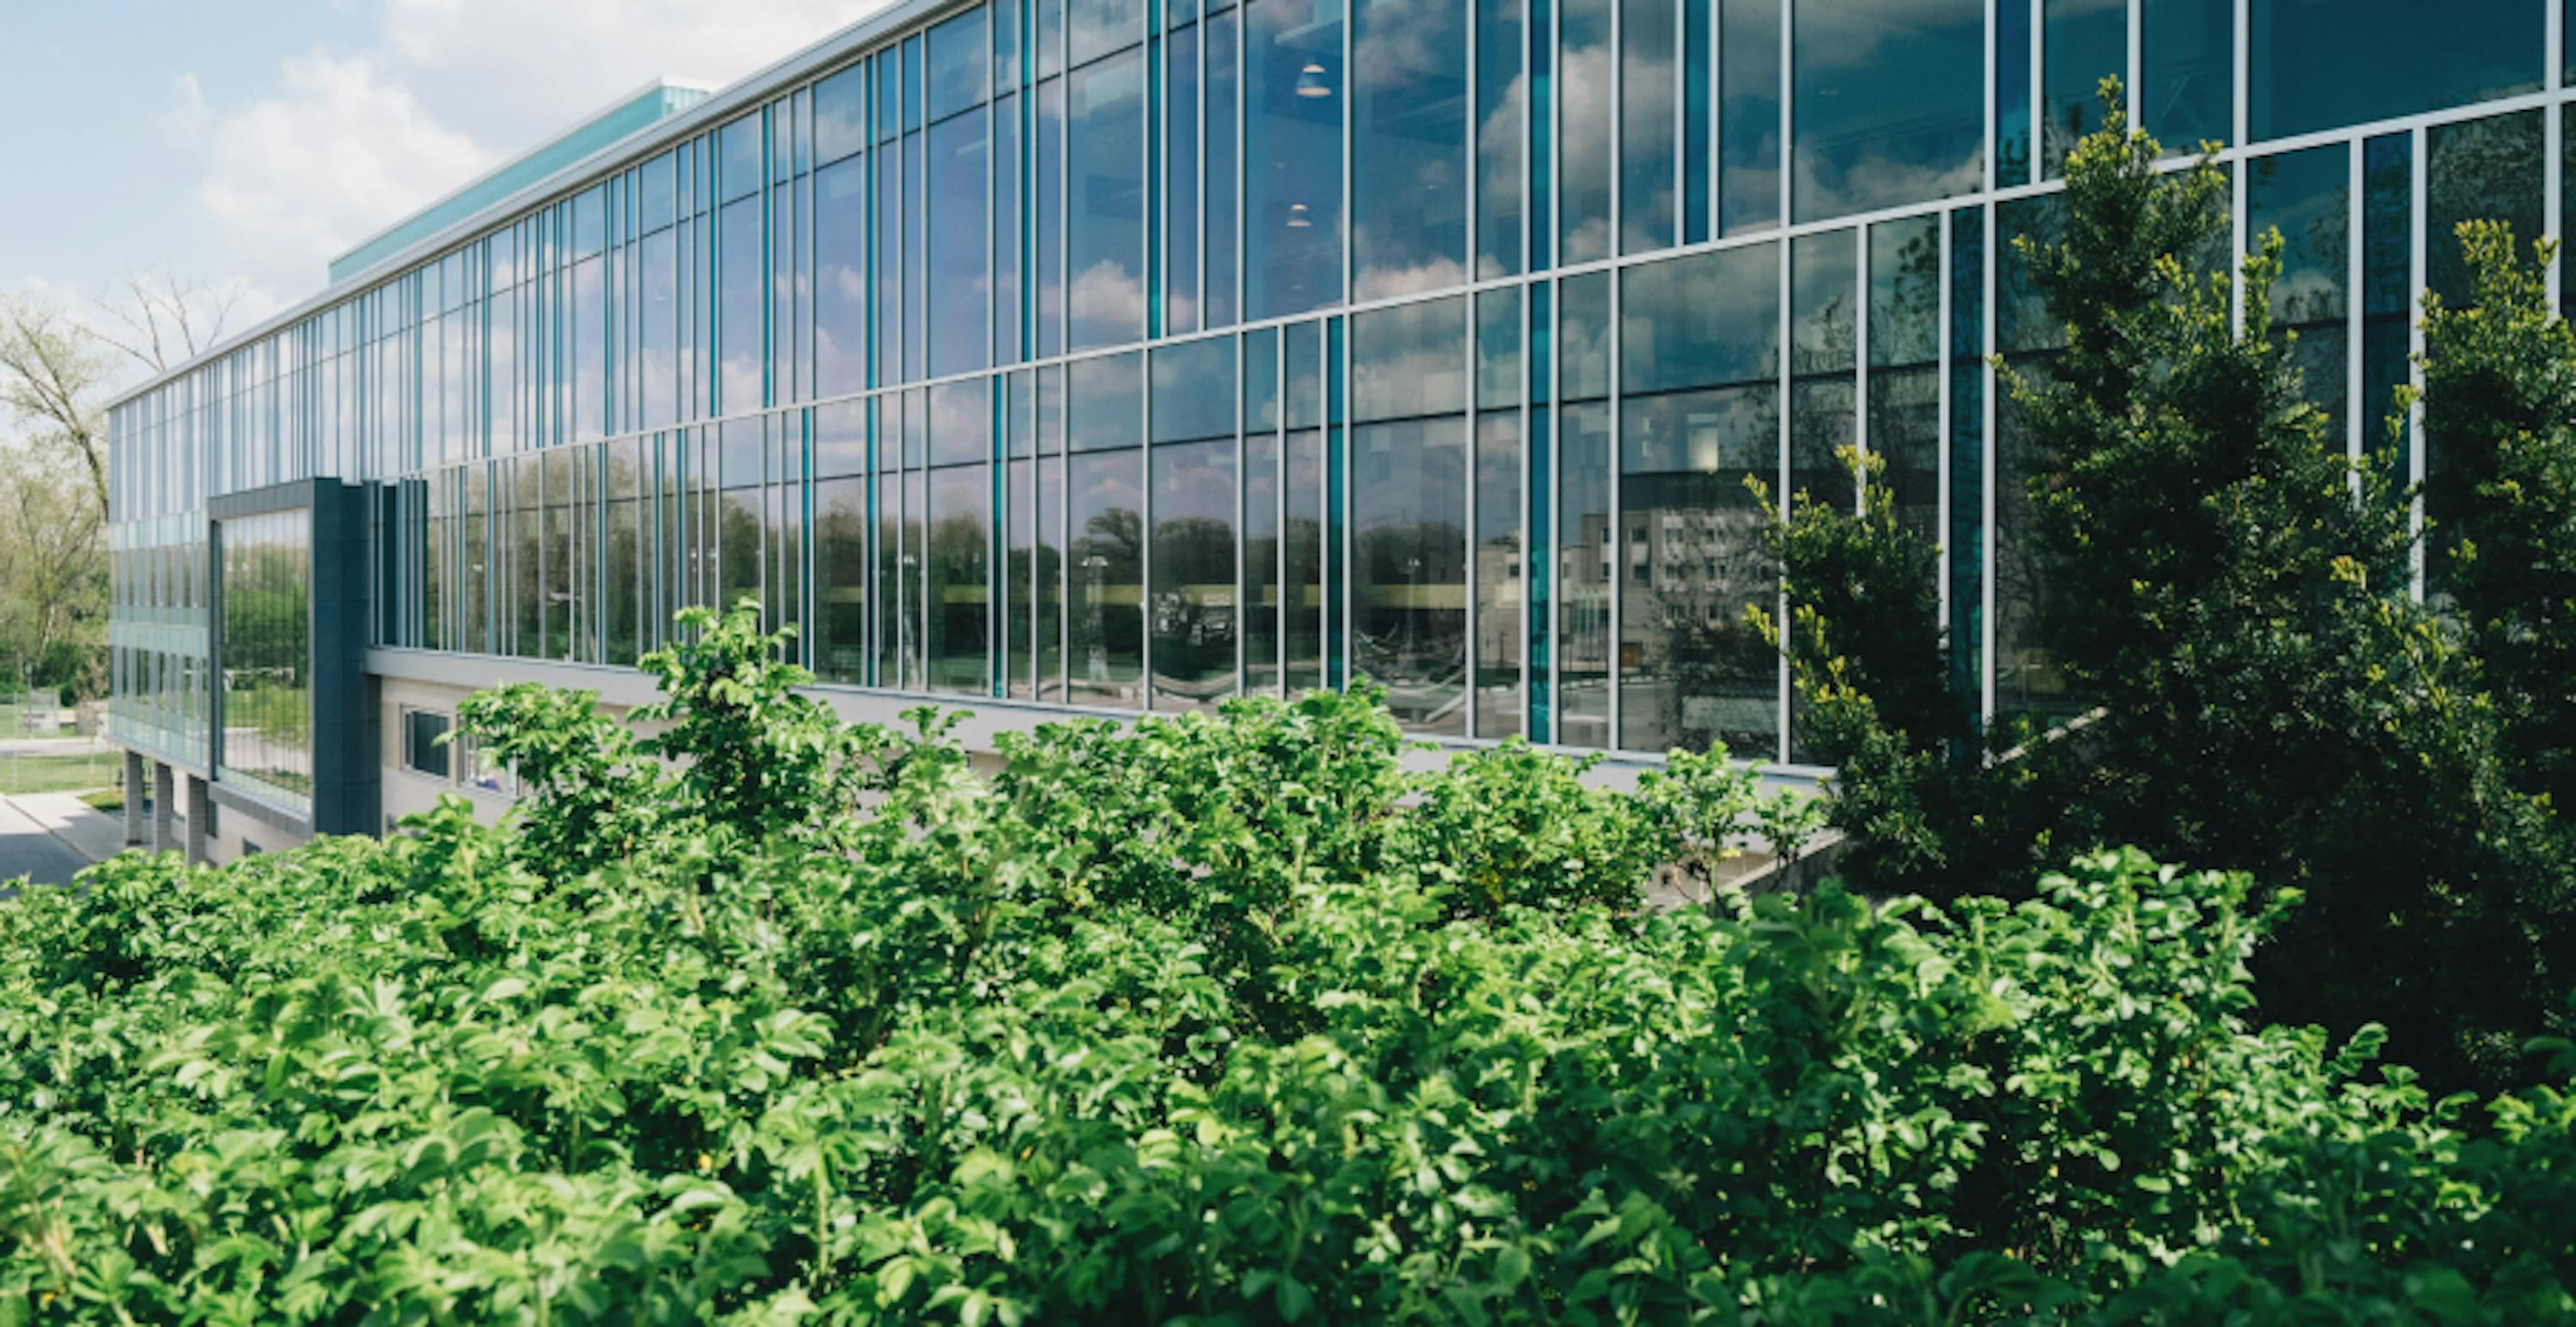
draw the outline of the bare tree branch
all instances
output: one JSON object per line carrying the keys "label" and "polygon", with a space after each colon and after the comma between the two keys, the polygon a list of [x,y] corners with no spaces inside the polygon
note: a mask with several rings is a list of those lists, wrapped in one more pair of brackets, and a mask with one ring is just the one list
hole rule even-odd
{"label": "bare tree branch", "polygon": [[25,297],[0,298],[0,408],[37,431],[37,444],[71,452],[86,467],[99,518],[106,519],[108,504],[105,419],[95,400],[109,380],[111,362],[97,347],[95,335],[56,309]]}
{"label": "bare tree branch", "polygon": [[115,330],[92,328],[95,336],[155,375],[194,358],[219,344],[242,295],[241,289],[204,286],[166,275],[128,274],[125,301],[94,300],[95,307],[113,322]]}

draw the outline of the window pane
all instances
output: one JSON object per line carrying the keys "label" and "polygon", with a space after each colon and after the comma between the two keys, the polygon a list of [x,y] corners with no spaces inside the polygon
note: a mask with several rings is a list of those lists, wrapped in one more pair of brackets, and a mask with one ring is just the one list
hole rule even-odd
{"label": "window pane", "polygon": [[1143,136],[1144,132],[1143,53],[1135,49],[1074,72],[1069,78],[1071,151],[1069,264],[1069,347],[1075,349],[1140,340],[1145,326]]}
{"label": "window pane", "polygon": [[1856,398],[1857,259],[1854,234],[1849,230],[1797,238],[1791,249],[1791,328],[1790,481],[1792,493],[1808,492],[1821,502],[1849,508],[1857,497],[1851,473],[1834,452],[1854,442]]}
{"label": "window pane", "polygon": [[1155,705],[1157,709],[1214,711],[1219,700],[1234,693],[1236,669],[1235,558],[1235,451],[1229,419],[1226,437],[1196,442],[1157,445],[1153,449],[1153,571],[1152,616]]}
{"label": "window pane", "polygon": [[764,364],[764,253],[761,205],[757,197],[730,204],[720,216],[720,289],[718,340],[722,369],[719,409],[727,413],[760,407],[762,400],[762,375]]}
{"label": "window pane", "polygon": [[985,99],[989,71],[984,10],[977,7],[930,30],[926,84],[928,118],[935,123],[956,112],[978,105]]}
{"label": "window pane", "polygon": [[2157,137],[2170,152],[2189,153],[2205,141],[2225,141],[2233,137],[2233,0],[2143,0],[2140,96],[2141,127]]}
{"label": "window pane", "polygon": [[1142,36],[1143,6],[1139,0],[1068,0],[1069,31],[1068,36],[1069,61],[1074,66],[1081,66],[1102,55],[1134,45]]}
{"label": "window pane", "polygon": [[1277,694],[1280,684],[1281,617],[1280,576],[1282,502],[1280,424],[1278,404],[1279,340],[1275,328],[1245,333],[1242,345],[1242,390],[1245,427],[1243,569],[1245,687],[1253,693]]}
{"label": "window pane", "polygon": [[1478,51],[1476,142],[1478,182],[1476,275],[1481,279],[1516,274],[1522,269],[1521,194],[1525,82],[1522,72],[1522,6],[1515,0],[1476,0]]}
{"label": "window pane", "polygon": [[743,116],[722,127],[717,134],[718,182],[721,190],[720,199],[727,202],[758,191],[763,183],[762,160],[762,116],[755,112]]}
{"label": "window pane", "polygon": [[817,395],[828,397],[856,392],[866,387],[866,162],[863,158],[827,168],[817,174],[815,324]]}
{"label": "window pane", "polygon": [[1899,519],[1929,544],[1945,538],[1938,526],[1940,507],[1941,264],[1939,216],[1932,215],[1873,225],[1869,234],[1869,374],[1867,447],[1886,462],[1883,481],[1892,485]]}
{"label": "window pane", "polygon": [[1948,635],[1954,687],[1973,704],[1981,706],[1984,674],[1985,452],[1985,212],[1972,206],[1952,213],[1949,348],[1951,456],[1949,526],[1943,537],[1948,571]]}
{"label": "window pane", "polygon": [[1562,408],[1557,411],[1555,506],[1555,651],[1557,670],[1556,740],[1563,745],[1600,749],[1611,744],[1609,701],[1610,631],[1609,580],[1614,531],[1611,522],[1609,467],[1610,463],[1609,275],[1597,273],[1561,281],[1557,324]]}
{"label": "window pane", "polygon": [[1002,655],[1008,696],[1025,700],[1032,695],[1034,597],[1032,579],[1037,567],[1034,542],[1038,494],[1035,486],[1036,468],[1034,461],[1022,459],[1007,464],[1007,525],[1004,575],[1007,580]]}
{"label": "window pane", "polygon": [[1982,185],[1984,12],[1982,0],[1918,0],[1902,7],[1841,5],[1801,0],[1793,33],[1796,46],[1796,217],[1808,221],[1972,192]]}
{"label": "window pane", "polygon": [[1207,19],[1205,135],[1207,194],[1205,201],[1205,327],[1221,327],[1238,321],[1237,288],[1238,175],[1237,128],[1237,15],[1228,11]]}
{"label": "window pane", "polygon": [[990,473],[984,464],[934,468],[929,478],[928,664],[932,690],[969,695],[987,694],[989,687],[987,560],[989,547]]}
{"label": "window pane", "polygon": [[[2412,136],[2400,133],[2371,138],[2364,144],[2363,227],[2364,258],[2362,299],[2364,448],[2374,453],[2391,445],[2387,422],[2395,413],[2393,393],[2411,380],[2410,346],[2412,317],[2417,294],[2412,288]],[[2409,473],[2403,454],[2388,457],[2394,475],[2401,480]]]}
{"label": "window pane", "polygon": [[2543,233],[2544,139],[2541,112],[2531,111],[2427,128],[2426,262],[2428,287],[2454,309],[2471,304],[2472,285],[2457,227],[2470,220],[2498,220],[2510,224],[2524,262],[2535,260],[2529,243]]}
{"label": "window pane", "polygon": [[1621,618],[1621,747],[1650,752],[1723,746],[1740,757],[1769,760],[1776,752],[1778,713],[1776,654],[1742,621],[1746,605],[1771,603],[1777,582],[1759,541],[1765,515],[1743,484],[1747,475],[1774,481],[1777,474],[1779,329],[1778,250],[1767,244],[1638,267],[1623,275],[1621,519],[1628,543]]}
{"label": "window pane", "polygon": [[1152,358],[1152,437],[1157,443],[1232,437],[1235,431],[1235,343],[1230,335],[1154,350]]}
{"label": "window pane", "polygon": [[1677,180],[1679,143],[1676,105],[1680,74],[1676,6],[1669,0],[1618,0],[1622,7],[1621,177],[1622,251],[1631,253],[1672,246],[1678,238]]}
{"label": "window pane", "polygon": [[1141,386],[1143,356],[1136,351],[1073,362],[1068,369],[1069,395],[1067,427],[1071,451],[1102,450],[1137,446],[1143,437]]}
{"label": "window pane", "polygon": [[1713,0],[1720,5],[1720,233],[1733,234],[1773,224],[1779,220],[1781,7],[1777,0]]}
{"label": "window pane", "polygon": [[2328,5],[2305,0],[2251,0],[2250,131],[2257,140],[2424,112],[2540,89],[2544,73],[2545,0],[2486,0],[2429,8],[2418,0],[2346,0]]}
{"label": "window pane", "polygon": [[1065,620],[1063,596],[1068,570],[1064,520],[1065,508],[1065,464],[1062,456],[1050,454],[1038,461],[1036,605],[1034,627],[1038,695],[1040,700],[1061,701],[1065,696]]}
{"label": "window pane", "polygon": [[[1164,228],[1169,247],[1164,262],[1165,332],[1184,333],[1199,329],[1198,177],[1199,27],[1189,26],[1174,31],[1165,43],[1167,63],[1165,108],[1163,192],[1166,204]],[[1231,188],[1231,181],[1216,179],[1216,187]]]}
{"label": "window pane", "polygon": [[2127,0],[2046,0],[2043,12],[2043,73],[2045,98],[2042,166],[2046,179],[2062,175],[2065,156],[2082,137],[2102,127],[2104,122],[2099,90],[2103,78],[2125,77]]}
{"label": "window pane", "polygon": [[998,363],[1017,363],[1029,357],[1024,341],[1025,315],[1022,274],[1025,233],[1021,191],[1023,166],[1022,98],[1006,95],[996,100],[993,116],[993,216],[994,235],[992,316],[995,330],[994,354]]}
{"label": "window pane", "polygon": [[816,601],[818,617],[814,655],[817,675],[826,682],[863,682],[865,638],[866,574],[865,554],[867,481],[859,477],[819,482],[815,488],[816,529],[815,533]]}
{"label": "window pane", "polygon": [[1486,409],[1477,419],[1472,470],[1476,493],[1474,540],[1474,737],[1496,739],[1522,733],[1526,710],[1521,687],[1525,545],[1522,537],[1521,352],[1522,302],[1517,288],[1507,288],[1478,295],[1475,400]]}
{"label": "window pane", "polygon": [[1357,315],[1352,320],[1353,404],[1352,469],[1355,672],[1387,686],[1389,708],[1411,731],[1463,736],[1466,621],[1466,458],[1468,389],[1468,302],[1462,296]]}
{"label": "window pane", "polygon": [[[593,258],[576,264],[572,274],[572,319],[566,335],[566,353],[569,360],[568,386],[571,394],[571,435],[575,440],[601,437],[605,430],[606,388],[606,356],[611,342],[606,329],[602,259]],[[752,308],[758,311],[757,268],[753,272]],[[756,261],[758,242],[756,235],[751,242]],[[757,218],[756,205],[750,204],[752,215]],[[462,325],[450,318],[448,326]],[[753,332],[755,346],[759,333]]]}
{"label": "window pane", "polygon": [[403,712],[404,726],[404,752],[406,769],[445,781],[450,777],[452,765],[450,748],[443,740],[450,728],[447,716],[437,712],[407,709]]}
{"label": "window pane", "polygon": [[1364,0],[1357,10],[1354,32],[1353,183],[1354,298],[1377,298],[1462,285],[1466,276],[1466,0]]}
{"label": "window pane", "polygon": [[1071,642],[1070,698],[1076,703],[1129,709],[1138,705],[1142,647],[1140,448],[1117,451],[1077,452],[1069,458],[1068,490],[1072,534],[1068,613]]}
{"label": "window pane", "polygon": [[865,144],[865,64],[847,69],[815,84],[813,103],[816,160],[820,163],[833,163],[860,150]]}
{"label": "window pane", "polygon": [[219,655],[222,659],[218,779],[299,815],[310,815],[313,777],[308,628],[311,587],[310,512],[294,510],[220,522],[222,589]]}
{"label": "window pane", "polygon": [[989,363],[991,292],[986,214],[987,170],[985,116],[969,114],[936,124],[929,131],[929,205],[933,222],[928,228],[929,290],[937,294],[926,302],[930,325],[928,375],[936,377],[982,368]]}
{"label": "window pane", "polygon": [[2350,148],[2342,143],[2258,159],[2246,165],[2248,246],[2258,247],[2264,234],[2277,230],[2283,238],[2282,268],[2270,292],[2269,309],[2276,333],[2291,340],[2290,357],[2304,375],[2307,397],[2327,415],[2326,446],[2340,450],[2345,439],[2348,334],[2346,324],[2349,266]]}
{"label": "window pane", "polygon": [[1560,0],[1558,95],[1560,144],[1558,148],[1559,192],[1557,227],[1559,262],[1569,264],[1604,258],[1610,254],[1612,63],[1612,0]]}
{"label": "window pane", "polygon": [[1341,296],[1341,0],[1254,0],[1245,9],[1246,78],[1246,317],[1259,319],[1298,313],[1338,301]]}
{"label": "window pane", "polygon": [[642,306],[640,313],[640,388],[642,403],[642,428],[665,428],[677,420],[677,305],[676,234],[668,229],[646,236],[640,247]]}

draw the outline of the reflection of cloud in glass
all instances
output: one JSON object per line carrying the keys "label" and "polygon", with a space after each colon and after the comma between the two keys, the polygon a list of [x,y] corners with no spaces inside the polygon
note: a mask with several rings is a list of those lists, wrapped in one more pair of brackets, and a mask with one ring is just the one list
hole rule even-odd
{"label": "reflection of cloud in glass", "polygon": [[[1469,279],[1465,264],[1454,257],[1442,256],[1399,266],[1372,265],[1361,269],[1355,287],[1357,297],[1363,299],[1390,298],[1457,287],[1467,284]],[[1364,249],[1369,247],[1364,241],[1367,231],[1356,232],[1364,240],[1357,247]]]}
{"label": "reflection of cloud in glass", "polygon": [[1821,218],[1968,192],[1982,183],[1984,19],[1980,0],[1845,0],[1832,5],[1802,5],[1795,30],[1796,160],[1793,197],[1799,219]]}
{"label": "reflection of cloud in glass", "polygon": [[1140,278],[1118,262],[1103,259],[1078,274],[1073,282],[1070,311],[1077,344],[1095,344],[1100,340],[1132,339],[1132,330],[1126,338],[1105,334],[1115,329],[1138,329],[1144,325],[1145,295]]}
{"label": "reflection of cloud in glass", "polygon": [[[1517,215],[1521,209],[1522,107],[1526,76],[1516,72],[1493,109],[1484,117],[1478,135],[1478,216]],[[1481,238],[1476,261],[1477,279],[1494,279],[1518,268],[1520,255],[1516,252],[1508,255],[1509,267],[1501,259],[1506,256],[1486,252]],[[1516,241],[1519,233],[1515,226],[1507,232]]]}
{"label": "reflection of cloud in glass", "polygon": [[1466,301],[1463,296],[1359,314],[1353,318],[1352,403],[1355,419],[1365,420],[1457,412],[1466,409]]}

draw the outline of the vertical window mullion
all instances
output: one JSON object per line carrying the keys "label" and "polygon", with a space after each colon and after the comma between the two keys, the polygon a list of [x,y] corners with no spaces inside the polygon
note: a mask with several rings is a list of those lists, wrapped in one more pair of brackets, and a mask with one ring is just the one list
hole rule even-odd
{"label": "vertical window mullion", "polygon": [[[2420,397],[2424,384],[2423,360],[2425,341],[2421,319],[2409,316],[2409,378],[2418,398],[2409,408],[2407,473],[2409,482],[2417,491],[2411,500],[2411,594],[2419,602],[2425,597],[2427,570],[2423,537],[2425,513],[2420,488],[2426,476],[2425,416]],[[2410,131],[2411,187],[2410,262],[2409,285],[2411,313],[2421,312],[2420,296],[2428,281],[2428,167],[2426,130],[2421,125]]]}

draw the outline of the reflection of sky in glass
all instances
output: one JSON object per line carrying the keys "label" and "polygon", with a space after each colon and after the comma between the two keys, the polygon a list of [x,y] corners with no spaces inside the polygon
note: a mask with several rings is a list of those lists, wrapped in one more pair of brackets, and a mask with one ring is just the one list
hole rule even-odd
{"label": "reflection of sky in glass", "polygon": [[1463,285],[1466,280],[1466,0],[1371,0],[1358,8],[1354,26],[1352,237],[1355,299],[1379,298]]}
{"label": "reflection of sky in glass", "polygon": [[1140,339],[1145,328],[1143,136],[1144,132],[1143,53],[1136,48],[1075,71],[1069,79],[1072,156],[1069,181],[1068,297],[1069,347],[1075,349]]}
{"label": "reflection of sky in glass", "polygon": [[2233,0],[2144,0],[2139,98],[2141,128],[2156,136],[2170,152],[2190,152],[2206,141],[2225,141],[2233,138]]}
{"label": "reflection of sky in glass", "polygon": [[1341,299],[1342,151],[1342,0],[1257,0],[1245,7],[1245,208],[1245,317],[1267,318],[1315,309]]}
{"label": "reflection of sky in glass", "polygon": [[[2537,90],[2544,76],[2545,0],[2485,0],[2429,6],[2422,0],[2345,0],[2325,5],[2306,0],[2251,0],[2249,130],[2256,141]],[[2427,19],[2438,22],[2439,39],[2427,40]]]}
{"label": "reflection of sky in glass", "polygon": [[2047,0],[2043,12],[2043,81],[2045,97],[2042,140],[2043,174],[2052,179],[2062,174],[2065,156],[2082,137],[2102,127],[2105,119],[2099,91],[2103,79],[2126,76],[2127,0]]}
{"label": "reflection of sky in glass", "polygon": [[1795,25],[1795,213],[1800,222],[1971,192],[1983,182],[1983,0],[1804,0]]}

